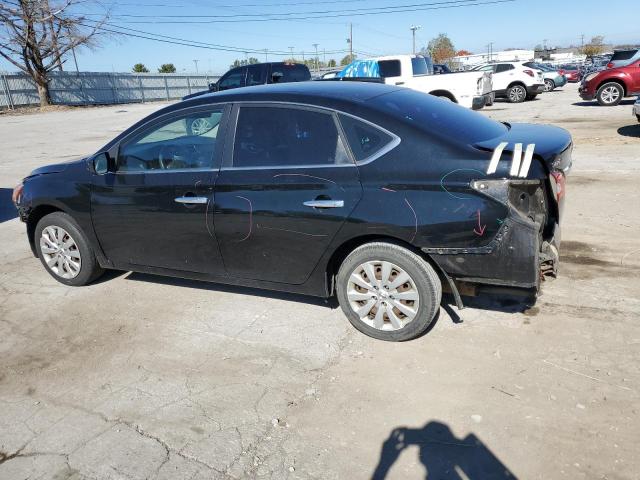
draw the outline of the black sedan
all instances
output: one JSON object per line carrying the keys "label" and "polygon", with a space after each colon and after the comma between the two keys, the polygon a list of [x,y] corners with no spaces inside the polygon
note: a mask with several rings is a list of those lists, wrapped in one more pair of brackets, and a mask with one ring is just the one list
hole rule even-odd
{"label": "black sedan", "polygon": [[32,172],[13,193],[32,249],[52,276],[66,285],[84,285],[97,279],[105,269],[136,271],[337,298],[346,316],[357,329],[375,338],[397,341],[415,338],[429,327],[440,305],[443,286],[452,292],[460,308],[460,284],[489,284],[538,291],[543,274],[555,273],[566,173],[571,165],[571,135],[556,127],[499,123],[449,102],[408,89],[379,84],[351,82],[308,82],[247,88],[205,95],[166,107],[135,124],[90,157],[73,163],[45,166]]}

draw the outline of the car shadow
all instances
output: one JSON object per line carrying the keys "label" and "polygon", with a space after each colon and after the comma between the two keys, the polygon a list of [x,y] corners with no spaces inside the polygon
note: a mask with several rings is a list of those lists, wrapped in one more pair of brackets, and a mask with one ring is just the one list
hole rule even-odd
{"label": "car shadow", "polygon": [[281,292],[256,288],[223,284],[197,280],[193,280],[134,272],[130,272],[124,279],[128,280],[155,283],[165,285],[187,288],[206,290],[213,292],[219,292],[262,297],[326,307],[332,309],[338,308],[338,302],[334,297],[327,299],[305,295],[285,292]]}
{"label": "car shadow", "polygon": [[640,138],[640,123],[637,123],[637,124],[625,126],[618,129],[617,133],[622,136]]}
{"label": "car shadow", "polygon": [[372,480],[384,480],[399,457],[405,449],[416,446],[419,450],[419,459],[426,470],[425,480],[499,480],[514,479],[518,478],[473,432],[462,438],[456,437],[447,424],[436,421],[430,421],[421,428],[398,427],[392,430],[389,436],[382,445],[379,461],[371,477]]}
{"label": "car shadow", "polygon": [[[585,101],[575,102],[572,104],[573,106],[590,107],[600,107],[599,103],[595,100],[590,100],[592,101]],[[635,99],[625,99],[627,100],[623,100],[617,105],[619,106],[632,105],[635,103]]]}
{"label": "car shadow", "polygon": [[18,215],[17,210],[15,206],[12,201],[12,194],[13,190],[9,188],[0,188],[0,223],[16,218]]}

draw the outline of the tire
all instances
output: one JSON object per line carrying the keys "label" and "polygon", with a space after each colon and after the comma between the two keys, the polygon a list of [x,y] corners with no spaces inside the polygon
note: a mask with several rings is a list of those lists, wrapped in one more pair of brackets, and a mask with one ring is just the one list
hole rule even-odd
{"label": "tire", "polygon": [[598,90],[596,96],[598,103],[602,106],[615,106],[619,104],[624,97],[624,90],[622,86],[618,83],[614,82],[609,82],[602,85]]}
{"label": "tire", "polygon": [[[340,267],[336,281],[337,297],[344,314],[355,328],[366,335],[384,341],[405,341],[413,339],[424,333],[433,322],[440,305],[442,294],[442,286],[439,278],[432,266],[419,255],[403,247],[391,243],[375,242],[360,246],[348,255]],[[365,270],[372,272],[376,278],[376,282],[369,282]],[[401,276],[407,280],[394,288],[393,282],[402,281]],[[382,279],[384,271],[387,278],[386,282]],[[406,297],[399,300],[398,295]],[[397,304],[401,305],[402,310],[398,309]],[[360,315],[355,309],[361,309]]]}
{"label": "tire", "polygon": [[186,130],[189,135],[197,136],[202,135],[207,132],[211,130],[214,126],[209,119],[205,117],[199,118],[190,118],[186,119]]}
{"label": "tire", "polygon": [[525,101],[527,96],[526,88],[523,85],[517,84],[513,85],[507,89],[507,98],[510,103],[521,103]]}
{"label": "tire", "polygon": [[105,272],[98,263],[95,254],[86,237],[74,219],[66,213],[60,212],[55,212],[43,217],[36,226],[34,238],[37,254],[46,270],[51,276],[61,283],[71,286],[80,286],[88,284],[100,277]]}
{"label": "tire", "polygon": [[544,82],[545,86],[544,90],[545,92],[549,92],[553,91],[556,87],[555,82],[551,79],[545,79]]}

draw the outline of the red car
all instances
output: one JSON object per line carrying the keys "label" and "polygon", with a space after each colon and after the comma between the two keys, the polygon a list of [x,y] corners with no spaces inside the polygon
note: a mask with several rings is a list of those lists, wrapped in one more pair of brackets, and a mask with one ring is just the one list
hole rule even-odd
{"label": "red car", "polygon": [[578,83],[581,78],[580,72],[577,66],[573,65],[562,65],[558,71],[560,75],[564,75],[569,83]]}
{"label": "red car", "polygon": [[619,104],[624,97],[632,96],[640,94],[640,59],[638,59],[623,67],[613,68],[589,74],[584,78],[579,90],[580,97],[585,100],[591,100],[596,99],[600,105],[607,106],[614,106]]}

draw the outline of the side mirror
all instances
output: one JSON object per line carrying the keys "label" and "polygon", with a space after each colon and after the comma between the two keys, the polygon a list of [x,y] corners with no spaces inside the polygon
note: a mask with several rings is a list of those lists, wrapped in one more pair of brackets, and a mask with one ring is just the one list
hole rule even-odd
{"label": "side mirror", "polygon": [[93,157],[92,162],[95,173],[99,175],[105,175],[109,170],[110,158],[107,152],[102,152]]}
{"label": "side mirror", "polygon": [[218,83],[216,82],[212,83],[211,82],[208,86],[209,92],[216,92],[219,90]]}

